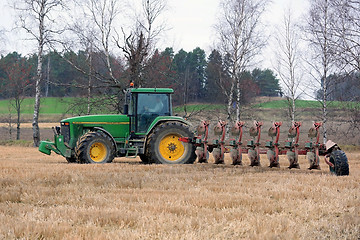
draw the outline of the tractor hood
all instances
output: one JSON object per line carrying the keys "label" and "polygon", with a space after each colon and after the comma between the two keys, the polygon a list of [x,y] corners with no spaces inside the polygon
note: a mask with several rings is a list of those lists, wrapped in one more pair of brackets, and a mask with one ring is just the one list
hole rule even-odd
{"label": "tractor hood", "polygon": [[129,117],[126,115],[88,115],[86,116],[81,116],[68,118],[61,121],[61,123],[70,122],[68,123],[76,124],[85,125],[92,124],[90,125],[97,124],[104,125],[109,124],[113,124],[120,123],[124,124],[125,123],[129,123]]}
{"label": "tractor hood", "polygon": [[126,137],[129,131],[129,117],[126,115],[90,115],[88,116],[83,116],[68,118],[61,121],[61,126],[69,125],[70,129],[70,135],[73,134],[77,135],[82,133],[81,132],[85,129],[101,128],[110,133],[112,137],[117,138],[122,138]]}

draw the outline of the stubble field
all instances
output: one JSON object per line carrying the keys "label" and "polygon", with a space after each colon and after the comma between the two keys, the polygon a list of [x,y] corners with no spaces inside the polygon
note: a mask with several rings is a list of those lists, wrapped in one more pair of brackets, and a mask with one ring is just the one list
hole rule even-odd
{"label": "stubble field", "polygon": [[114,163],[102,165],[89,165],[67,164],[63,158],[55,155],[46,156],[38,152],[36,148],[9,146],[0,146],[0,239],[242,239],[360,239],[360,153],[347,153],[350,165],[350,176],[337,177],[330,174],[322,159],[321,164],[322,170],[307,170],[308,164],[304,157],[300,158],[301,169],[289,170],[287,160],[282,156],[280,160],[281,169],[268,169],[266,155],[262,156],[262,167],[248,167],[249,160],[244,156],[244,166],[230,166],[230,159],[226,159],[226,165],[202,164],[168,166],[170,165],[143,165],[136,159],[117,158]]}

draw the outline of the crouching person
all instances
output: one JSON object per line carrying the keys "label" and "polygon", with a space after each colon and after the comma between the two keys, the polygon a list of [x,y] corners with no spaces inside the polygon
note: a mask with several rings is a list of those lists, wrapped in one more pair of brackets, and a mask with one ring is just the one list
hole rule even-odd
{"label": "crouching person", "polygon": [[346,156],[345,152],[341,150],[339,146],[334,142],[330,140],[328,140],[325,145],[326,146],[326,150],[325,161],[329,166],[330,167],[330,171],[338,176],[349,175],[349,168],[347,156]]}

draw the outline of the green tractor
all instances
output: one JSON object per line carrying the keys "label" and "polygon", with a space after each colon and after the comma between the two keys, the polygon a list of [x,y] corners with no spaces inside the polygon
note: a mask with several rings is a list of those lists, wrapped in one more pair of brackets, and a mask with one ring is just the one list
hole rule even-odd
{"label": "green tractor", "polygon": [[195,145],[179,141],[179,138],[185,137],[193,138],[193,134],[189,129],[189,123],[180,117],[172,116],[172,111],[171,96],[174,90],[166,88],[128,88],[125,93],[124,115],[94,115],[74,117],[62,120],[59,127],[54,127],[54,142],[46,141],[41,142],[39,148],[40,152],[50,155],[52,151],[63,156],[70,163],[76,162],[81,163],[109,163],[113,161],[114,157],[134,157],[139,156],[143,163],[182,164],[191,164],[196,160]]}

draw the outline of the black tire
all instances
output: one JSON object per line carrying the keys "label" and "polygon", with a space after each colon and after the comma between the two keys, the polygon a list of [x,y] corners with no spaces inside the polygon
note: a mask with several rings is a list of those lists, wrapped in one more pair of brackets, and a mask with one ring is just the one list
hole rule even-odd
{"label": "black tire", "polygon": [[344,152],[340,150],[336,150],[332,152],[330,158],[330,163],[331,161],[334,165],[334,168],[330,168],[330,171],[334,172],[337,176],[340,176],[349,175],[349,169],[348,160],[346,155],[345,152]]}
{"label": "black tire", "polygon": [[80,163],[89,163],[93,164],[94,163],[99,164],[112,162],[115,156],[115,147],[110,137],[104,133],[100,132],[88,132],[79,138],[76,145],[75,150],[75,154],[77,158]]}
{"label": "black tire", "polygon": [[77,158],[73,156],[65,159],[68,161],[66,162],[71,163],[76,163],[77,162]]}
{"label": "black tire", "polygon": [[139,156],[142,162],[146,164],[150,163],[149,162],[149,161],[148,157],[144,154],[139,154]]}
{"label": "black tire", "polygon": [[152,132],[148,137],[146,143],[146,149],[145,154],[148,159],[150,163],[167,164],[192,164],[196,160],[195,145],[189,143],[185,143],[178,140],[178,138],[182,137],[186,137],[193,138],[193,133],[189,130],[188,126],[180,122],[165,122],[155,127]]}

